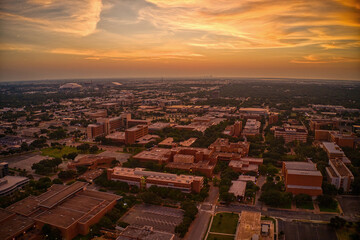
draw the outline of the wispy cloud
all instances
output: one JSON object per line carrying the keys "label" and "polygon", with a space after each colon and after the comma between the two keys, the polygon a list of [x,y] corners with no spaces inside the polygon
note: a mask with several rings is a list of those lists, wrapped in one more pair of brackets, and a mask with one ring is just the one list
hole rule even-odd
{"label": "wispy cloud", "polygon": [[100,19],[100,15],[102,8],[102,4],[101,0],[75,0],[77,1],[69,0],[37,0],[21,1],[3,0],[1,3],[0,18],[9,22],[17,22],[26,26],[34,28],[41,28],[47,31],[51,31],[65,33],[73,34],[81,36],[86,36],[94,32],[96,29],[97,24]]}
{"label": "wispy cloud", "polygon": [[[144,8],[139,12],[140,18],[152,22],[156,27],[176,32],[187,30],[200,31],[207,35],[220,35],[233,38],[229,41],[223,38],[221,42],[207,37],[192,39],[189,44],[195,46],[218,49],[229,48],[229,49],[294,47],[318,44],[320,46],[332,40],[349,40],[359,41],[360,19],[356,17],[359,13],[357,1],[330,1],[316,0],[311,2],[304,0],[285,1],[279,0],[244,0],[240,1],[222,0],[205,0],[201,1],[189,0],[185,1],[147,0],[155,5]],[[331,30],[341,28],[341,33]]]}
{"label": "wispy cloud", "polygon": [[344,57],[335,56],[331,55],[308,55],[300,58],[293,59],[291,62],[294,63],[316,64],[334,63],[347,62],[360,62],[360,59],[356,58]]}

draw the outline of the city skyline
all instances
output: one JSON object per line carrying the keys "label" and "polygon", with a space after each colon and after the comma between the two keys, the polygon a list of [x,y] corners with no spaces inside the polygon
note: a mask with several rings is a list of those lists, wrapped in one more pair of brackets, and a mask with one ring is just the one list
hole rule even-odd
{"label": "city skyline", "polygon": [[359,3],[355,0],[314,1],[310,3],[304,0],[299,0],[290,2],[257,0],[236,1],[222,0],[184,1],[146,0],[118,1],[110,0],[64,1],[42,0],[14,1],[6,0],[1,2],[0,27],[0,81],[81,78],[150,77],[198,77],[212,75],[218,77],[270,77],[311,78],[360,80],[359,59],[360,36]]}

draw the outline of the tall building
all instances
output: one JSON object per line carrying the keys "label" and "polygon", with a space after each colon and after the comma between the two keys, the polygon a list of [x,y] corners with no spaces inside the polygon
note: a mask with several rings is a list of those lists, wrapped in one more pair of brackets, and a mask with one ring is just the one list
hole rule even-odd
{"label": "tall building", "polygon": [[316,168],[315,164],[310,162],[283,162],[282,171],[283,176],[284,176],[286,191],[295,194],[301,194],[299,193],[307,194],[311,196],[317,196],[322,194],[322,181],[323,177],[320,172]]}
{"label": "tall building", "polygon": [[140,138],[148,134],[148,125],[138,125],[131,128],[125,130],[125,143],[128,144],[134,144],[138,138]]}
{"label": "tall building", "polygon": [[104,136],[105,134],[105,126],[104,124],[100,124],[96,123],[98,124],[89,124],[87,128],[87,135],[88,139],[93,139],[99,136]]}
{"label": "tall building", "polygon": [[104,125],[105,134],[107,135],[115,131],[116,130],[120,129],[122,126],[122,122],[120,117],[116,117],[114,118],[101,118],[97,119],[97,122]]}
{"label": "tall building", "polygon": [[147,171],[143,168],[131,168],[115,167],[115,168],[107,170],[107,174],[108,180],[127,182],[130,185],[135,185],[141,188],[148,188],[153,185],[161,187],[165,187],[169,188],[178,189],[184,192],[195,192],[199,193],[203,186],[203,177],[187,175],[180,175],[165,173],[151,171]]}
{"label": "tall building", "polygon": [[354,177],[352,173],[340,159],[339,159],[334,158],[329,160],[329,167],[326,167],[326,172],[329,183],[333,185],[338,189],[343,188],[344,192],[349,192],[351,187],[351,183],[354,181]]}
{"label": "tall building", "polygon": [[242,122],[240,121],[236,121],[234,124],[234,133],[233,135],[237,137],[239,137],[241,133],[242,129]]}

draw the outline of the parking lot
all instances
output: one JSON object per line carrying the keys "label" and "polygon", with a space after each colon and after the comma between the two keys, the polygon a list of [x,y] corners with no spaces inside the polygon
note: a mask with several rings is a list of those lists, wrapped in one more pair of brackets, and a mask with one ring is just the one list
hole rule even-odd
{"label": "parking lot", "polygon": [[126,223],[133,224],[143,226],[150,226],[154,227],[154,229],[167,232],[174,233],[175,227],[182,221],[183,215],[182,210],[178,209],[171,208],[152,205],[147,205],[144,204],[140,205],[136,205],[134,208],[121,218],[121,221],[128,222]]}
{"label": "parking lot", "polygon": [[360,197],[356,196],[340,196],[339,195],[338,200],[343,211],[345,216],[350,218],[355,221],[360,218]]}
{"label": "parking lot", "polygon": [[287,222],[280,220],[278,220],[279,228],[279,232],[282,231],[284,232],[286,240],[301,240],[305,239],[310,240],[324,240],[322,239],[331,240],[337,240],[337,237],[335,231],[331,227],[326,224],[320,224],[301,222]]}
{"label": "parking lot", "polygon": [[8,162],[10,168],[18,168],[25,169],[28,171],[32,171],[31,168],[32,165],[41,161],[42,160],[48,158],[45,156],[43,156],[36,152],[35,153],[31,153],[13,156],[8,157],[0,159],[0,162]]}

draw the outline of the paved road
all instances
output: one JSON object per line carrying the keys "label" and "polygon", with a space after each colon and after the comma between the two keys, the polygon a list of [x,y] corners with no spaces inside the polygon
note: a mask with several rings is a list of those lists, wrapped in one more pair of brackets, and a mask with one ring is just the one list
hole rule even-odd
{"label": "paved road", "polygon": [[210,185],[209,196],[204,202],[204,203],[199,206],[199,211],[198,215],[190,227],[188,232],[184,238],[186,240],[201,240],[205,235],[207,231],[208,225],[208,224],[215,209],[216,202],[217,202],[219,192],[218,191],[218,187],[213,187],[212,182]]}
{"label": "paved road", "polygon": [[228,205],[230,206],[218,206],[216,209],[217,212],[227,211],[230,212],[253,211],[260,212],[262,213],[262,215],[275,217],[280,218],[286,220],[300,219],[307,220],[324,221],[328,221],[333,217],[336,215],[332,214],[315,214],[310,212],[298,211],[295,212],[290,210],[279,209],[269,208],[266,210],[261,210],[261,208],[257,206],[234,205],[233,205]]}

